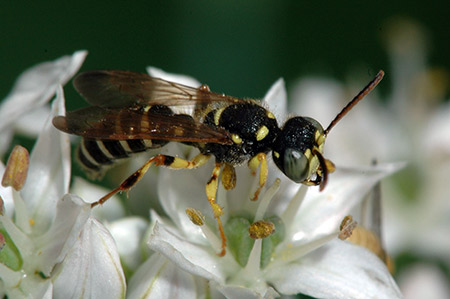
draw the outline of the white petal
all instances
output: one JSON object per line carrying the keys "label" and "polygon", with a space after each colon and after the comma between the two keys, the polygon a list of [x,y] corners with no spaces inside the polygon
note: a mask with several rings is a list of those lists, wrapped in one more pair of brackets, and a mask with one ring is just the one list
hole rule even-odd
{"label": "white petal", "polygon": [[198,298],[194,276],[180,269],[169,260],[163,256],[157,253],[155,253],[140,267],[130,280],[127,298],[194,298]]}
{"label": "white petal", "polygon": [[267,287],[267,289],[263,292],[259,292],[252,289],[240,286],[237,286],[227,285],[225,286],[217,286],[217,289],[227,298],[246,298],[250,299],[252,298],[256,299],[261,298],[268,299],[275,298],[279,297],[279,294],[271,287]]}
{"label": "white petal", "polygon": [[152,234],[149,241],[150,248],[164,255],[179,267],[191,273],[222,284],[225,282],[225,274],[222,267],[230,266],[234,264],[229,260],[233,258],[229,254],[222,258],[219,258],[211,249],[207,250],[203,247],[198,246],[176,236],[167,230],[161,224],[156,223]]}
{"label": "white petal", "polygon": [[52,285],[51,281],[47,280],[43,280],[40,278],[36,277],[30,276],[26,276],[22,279],[18,285],[0,290],[0,294],[4,295],[4,291],[8,298],[36,298],[49,299],[53,298],[52,293]]}
{"label": "white petal", "polygon": [[71,164],[70,153],[70,142],[67,135],[59,131],[53,126],[52,121],[53,117],[64,112],[64,98],[61,86],[57,89],[57,97],[52,106],[52,113],[47,119],[46,124],[37,141],[30,156],[30,165],[27,180],[25,185],[21,192],[22,196],[27,204],[31,216],[35,223],[34,228],[36,232],[41,232],[45,231],[53,220],[55,215],[56,203],[68,190],[70,179]]}
{"label": "white petal", "polygon": [[[71,189],[71,193],[76,194],[88,203],[92,203],[99,200],[99,199],[112,190],[106,188],[99,185],[93,184],[79,177],[75,177],[72,184]],[[112,197],[102,205],[97,207],[92,210],[92,215],[97,219],[103,222],[106,221],[111,222],[120,219],[126,215],[125,208],[120,200],[119,196],[115,195]]]}
{"label": "white petal", "polygon": [[0,133],[7,126],[18,119],[22,115],[27,113],[46,103],[54,94],[59,85],[63,85],[77,72],[84,60],[87,53],[86,51],[77,51],[71,56],[64,56],[54,61],[42,63],[24,72],[17,80],[11,92],[8,96],[2,103],[0,107]]}
{"label": "white petal", "polygon": [[450,154],[450,104],[447,103],[446,105],[442,105],[435,111],[433,116],[423,131],[423,135],[421,138],[427,154],[433,157],[442,155],[448,157]]}
{"label": "white petal", "polygon": [[[14,188],[8,187],[4,187],[0,183],[0,196],[3,202],[3,206],[2,208],[4,209],[3,213],[4,213],[10,218],[12,218],[14,211],[13,189]],[[0,178],[3,178],[4,173],[6,168],[2,161],[0,161]]]}
{"label": "white petal", "polygon": [[204,242],[204,237],[199,228],[190,221],[185,212],[186,208],[194,208],[200,210],[204,215],[210,219],[214,219],[205,192],[205,186],[210,177],[213,166],[213,158],[207,164],[200,169],[190,170],[180,170],[176,171],[168,169],[161,168],[158,177],[158,197],[164,210],[180,230],[189,236],[190,240],[198,242]]}
{"label": "white petal", "polygon": [[161,69],[155,67],[149,66],[148,68],[147,66],[147,71],[151,76],[184,85],[196,88],[200,86],[202,84],[201,83],[192,77],[180,74],[168,73]]}
{"label": "white petal", "polygon": [[51,113],[49,105],[39,107],[25,115],[21,116],[17,121],[15,125],[15,131],[18,133],[31,138],[36,138],[39,134],[44,126],[47,118],[50,113]]}
{"label": "white petal", "polygon": [[402,271],[398,279],[400,288],[405,296],[405,298],[412,299],[418,299],[422,298],[433,299],[450,298],[450,287],[448,279],[441,269],[436,265],[417,263]]}
{"label": "white petal", "polygon": [[401,298],[402,296],[395,282],[389,273],[383,262],[376,256],[369,251],[361,247],[339,240],[335,240],[306,256],[301,260],[296,263],[291,264],[267,271],[268,279],[280,293],[287,295],[301,293],[320,298]]}
{"label": "white petal", "polygon": [[144,234],[148,226],[148,222],[142,218],[136,217],[128,217],[114,222],[107,226],[117,245],[117,248],[124,267],[133,271],[137,269],[142,262],[142,242]]}
{"label": "white petal", "polygon": [[85,224],[90,214],[90,205],[85,203],[81,198],[68,194],[58,201],[56,209],[56,217],[49,230],[44,235],[40,236],[35,239],[36,246],[39,250],[39,261],[40,265],[37,266],[44,274],[49,275],[54,265],[62,261],[67,252],[79,238],[79,235]]}
{"label": "white petal", "polygon": [[404,164],[401,163],[397,164],[392,164],[378,165],[374,167],[358,168],[346,168],[338,167],[335,172],[330,175],[328,183],[324,191],[320,192],[317,187],[310,187],[294,223],[291,228],[292,237],[292,241],[301,240],[304,242],[310,238],[331,233],[337,230],[342,219],[347,216],[352,208],[362,201],[364,197],[379,180],[401,168]]}
{"label": "white petal", "polygon": [[92,217],[89,218],[80,235],[78,240],[71,249],[60,266],[56,271],[54,283],[54,296],[57,298],[124,298],[126,290],[126,285],[124,276],[116,246],[112,237],[102,224]]}
{"label": "white petal", "polygon": [[268,108],[275,116],[278,121],[278,123],[280,126],[282,121],[283,122],[286,116],[287,110],[287,94],[283,78],[280,78],[272,85],[264,97],[263,102]]}
{"label": "white petal", "polygon": [[332,120],[343,106],[341,107],[342,103],[340,100],[344,98],[344,91],[341,85],[334,80],[323,78],[308,77],[298,81],[290,91],[291,97],[290,107],[292,112],[299,115],[311,117],[315,119],[325,126]]}

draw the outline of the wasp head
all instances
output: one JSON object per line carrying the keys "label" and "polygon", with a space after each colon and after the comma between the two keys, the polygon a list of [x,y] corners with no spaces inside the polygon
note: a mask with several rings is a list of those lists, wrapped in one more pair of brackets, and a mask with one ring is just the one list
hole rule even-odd
{"label": "wasp head", "polygon": [[[280,170],[289,178],[293,181],[299,183],[304,183],[310,185],[315,185],[322,184],[326,177],[327,170],[326,161],[322,155],[322,150],[326,135],[322,126],[314,119],[307,117],[294,117],[286,121],[273,146],[273,160]],[[314,174],[316,175],[313,181]]]}

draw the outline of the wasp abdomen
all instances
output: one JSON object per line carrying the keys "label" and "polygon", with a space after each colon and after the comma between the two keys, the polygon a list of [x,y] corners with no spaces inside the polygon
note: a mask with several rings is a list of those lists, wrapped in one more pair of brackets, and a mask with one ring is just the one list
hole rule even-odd
{"label": "wasp abdomen", "polygon": [[[163,140],[141,139],[115,140],[83,138],[77,152],[77,157],[83,168],[87,171],[88,175],[95,177],[101,177],[106,169],[113,165],[118,160],[127,158],[136,153],[139,153],[151,149],[159,148],[168,143],[168,141]],[[173,115],[172,111],[169,107],[162,105],[156,105],[153,106],[139,108],[147,111],[147,115],[157,114],[168,115]],[[143,120],[143,115],[137,115],[136,119],[132,120],[135,122],[129,122],[128,125],[132,124],[134,129],[139,128],[138,126]],[[120,131],[125,132],[131,129],[126,127],[117,119],[117,127],[120,127]]]}
{"label": "wasp abdomen", "polygon": [[161,147],[167,143],[167,141],[157,140],[145,140],[141,139],[125,140],[95,140],[83,138],[81,143],[77,151],[77,157],[83,168],[87,171],[89,175],[96,177],[101,176],[104,170],[119,160],[127,158],[136,153],[142,152],[147,150]]}

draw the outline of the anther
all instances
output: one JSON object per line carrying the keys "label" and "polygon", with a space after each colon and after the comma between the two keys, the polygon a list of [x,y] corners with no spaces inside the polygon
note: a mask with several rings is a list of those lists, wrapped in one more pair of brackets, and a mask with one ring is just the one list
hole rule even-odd
{"label": "anther", "polygon": [[340,227],[339,239],[344,240],[345,240],[351,236],[353,231],[356,227],[357,226],[357,222],[353,220],[352,216],[348,215],[342,221]]}
{"label": "anther", "polygon": [[21,190],[25,183],[29,166],[29,152],[23,147],[18,145],[14,147],[14,148],[9,157],[2,181],[2,186],[5,187],[12,186],[16,191]]}
{"label": "anther", "polygon": [[203,215],[200,211],[192,208],[187,208],[185,211],[189,218],[193,224],[199,226],[203,226],[204,224],[205,217]]}
{"label": "anther", "polygon": [[253,239],[261,239],[265,238],[269,236],[275,232],[275,226],[272,222],[261,220],[260,221],[254,222],[249,228],[249,236]]}

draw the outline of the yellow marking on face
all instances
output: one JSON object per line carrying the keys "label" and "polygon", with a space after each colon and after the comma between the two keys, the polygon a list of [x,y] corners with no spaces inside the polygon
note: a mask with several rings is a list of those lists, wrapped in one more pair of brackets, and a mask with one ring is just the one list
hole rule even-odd
{"label": "yellow marking on face", "polygon": [[144,107],[144,112],[146,113],[153,107],[150,105]]}
{"label": "yellow marking on face", "polygon": [[256,133],[256,139],[257,141],[261,141],[263,139],[269,134],[269,129],[264,125],[260,127]]}
{"label": "yellow marking on face", "polygon": [[214,122],[217,127],[219,125],[220,117],[222,113],[226,108],[227,107],[224,107],[219,109],[215,112],[214,117]]}
{"label": "yellow marking on face", "polygon": [[241,144],[242,142],[242,140],[240,136],[236,134],[231,134],[232,139],[235,144]]}
{"label": "yellow marking on face", "polygon": [[318,131],[320,130],[316,130],[315,135],[315,139],[317,144],[320,146],[325,142],[326,136],[326,135],[320,132]]}
{"label": "yellow marking on face", "polygon": [[275,119],[275,115],[269,111],[267,111],[267,117],[271,119]]}
{"label": "yellow marking on face", "polygon": [[310,161],[312,157],[312,153],[310,149],[308,147],[304,153],[304,154],[309,161]]}
{"label": "yellow marking on face", "polygon": [[274,151],[273,153],[276,158],[279,158],[280,156],[280,154],[278,152]]}

